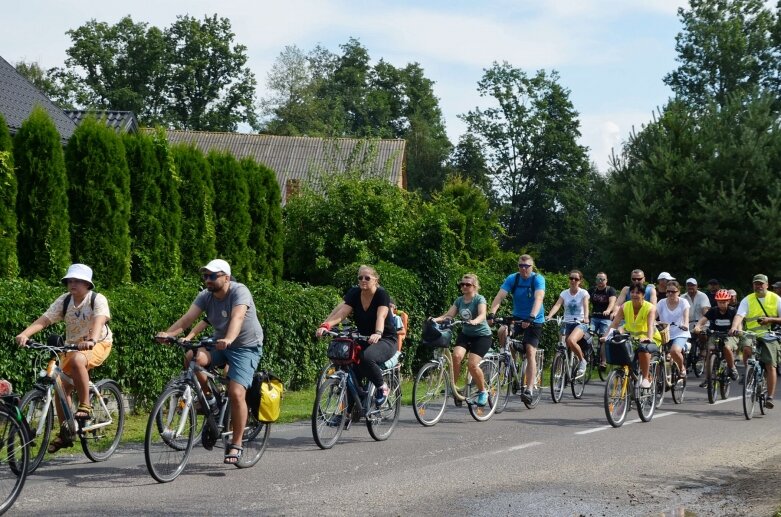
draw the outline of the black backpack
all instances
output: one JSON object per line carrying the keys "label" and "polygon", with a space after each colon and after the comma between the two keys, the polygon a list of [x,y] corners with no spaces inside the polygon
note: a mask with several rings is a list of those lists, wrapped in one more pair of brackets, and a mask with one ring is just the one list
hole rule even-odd
{"label": "black backpack", "polygon": [[[69,292],[64,300],[63,304],[62,313],[62,318],[64,319],[69,305],[73,296]],[[94,312],[94,306],[96,297],[98,293],[94,291],[91,292],[90,307]]]}

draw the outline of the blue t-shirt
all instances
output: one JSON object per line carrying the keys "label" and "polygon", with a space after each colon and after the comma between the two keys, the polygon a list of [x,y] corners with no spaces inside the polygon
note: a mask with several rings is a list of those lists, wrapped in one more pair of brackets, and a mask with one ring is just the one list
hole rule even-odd
{"label": "blue t-shirt", "polygon": [[[644,298],[645,301],[651,301],[651,294],[655,289],[655,287],[651,284],[647,284],[645,289]],[[629,289],[629,287],[626,294],[626,301],[630,301],[631,299],[631,293]]]}
{"label": "blue t-shirt", "polygon": [[[520,273],[515,273],[508,276],[502,284],[501,289],[507,292],[512,296],[513,304],[513,317],[521,319],[531,319],[535,323],[544,323],[544,307],[542,304],[537,315],[529,316],[534,302],[534,292],[538,290],[545,291],[545,280],[543,276],[537,273],[533,273],[528,279],[521,278]],[[513,293],[513,288],[516,284],[516,276],[518,277],[517,286]]]}

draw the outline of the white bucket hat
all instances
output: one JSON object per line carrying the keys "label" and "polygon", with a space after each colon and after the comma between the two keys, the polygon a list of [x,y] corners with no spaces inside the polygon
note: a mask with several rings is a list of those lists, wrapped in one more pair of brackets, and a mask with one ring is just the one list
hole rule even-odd
{"label": "white bucket hat", "polygon": [[84,264],[77,263],[75,264],[71,264],[68,269],[65,276],[61,279],[62,283],[67,285],[67,279],[76,279],[85,281],[89,283],[90,289],[94,289],[94,285],[92,281],[93,272],[91,268]]}
{"label": "white bucket hat", "polygon": [[221,259],[214,259],[205,266],[200,269],[200,271],[207,271],[211,273],[220,272],[224,273],[230,277],[231,275],[231,269],[229,264],[225,260]]}

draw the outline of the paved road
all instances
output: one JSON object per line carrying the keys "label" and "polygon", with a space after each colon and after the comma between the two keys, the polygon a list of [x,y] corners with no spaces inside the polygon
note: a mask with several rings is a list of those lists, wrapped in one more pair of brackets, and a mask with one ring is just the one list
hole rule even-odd
{"label": "paved road", "polygon": [[705,394],[691,378],[684,405],[674,405],[668,396],[651,423],[637,423],[635,411],[620,430],[608,427],[602,406],[603,383],[589,385],[582,400],[574,400],[567,390],[562,403],[554,405],[546,392],[538,408],[529,411],[515,398],[505,412],[484,423],[474,422],[466,410],[449,406],[442,421],[432,429],[418,425],[410,408],[404,407],[398,428],[387,442],[375,443],[362,424],[354,425],[331,451],[320,451],[314,443],[308,423],[273,426],[269,449],[256,467],[242,471],[222,464],[221,452],[197,450],[183,474],[171,484],[158,484],[146,473],[141,446],[124,447],[106,463],[93,464],[77,453],[45,464],[31,477],[9,515],[26,515],[53,512],[62,515],[340,515],[359,512],[370,515],[675,515],[771,515],[781,504],[781,491],[777,489],[781,465],[781,407],[746,422],[735,385],[732,399],[708,406]]}

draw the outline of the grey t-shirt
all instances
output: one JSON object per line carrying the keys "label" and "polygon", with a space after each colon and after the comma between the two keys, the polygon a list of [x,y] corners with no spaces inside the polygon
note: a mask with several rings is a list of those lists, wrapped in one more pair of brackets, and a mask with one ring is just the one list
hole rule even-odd
{"label": "grey t-shirt", "polygon": [[263,338],[263,332],[257,317],[255,305],[249,289],[243,284],[231,281],[227,296],[221,300],[217,299],[212,293],[205,289],[198,294],[193,304],[205,312],[208,322],[214,329],[213,337],[220,339],[225,336],[229,325],[232,308],[239,305],[246,305],[248,308],[238,336],[230,346],[235,347],[243,347],[262,346]]}

